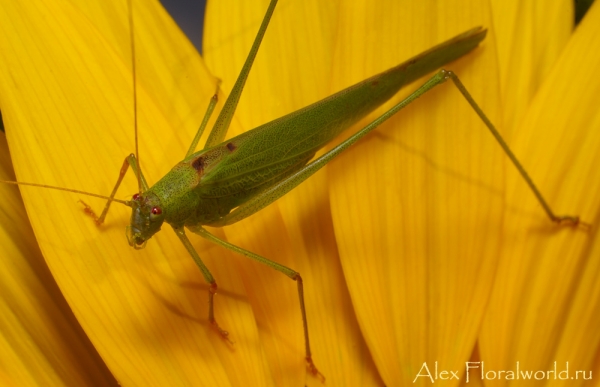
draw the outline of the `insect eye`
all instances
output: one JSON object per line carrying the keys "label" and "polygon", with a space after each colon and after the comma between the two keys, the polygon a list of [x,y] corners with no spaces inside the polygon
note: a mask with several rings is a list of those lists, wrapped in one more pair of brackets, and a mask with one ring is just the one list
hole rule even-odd
{"label": "insect eye", "polygon": [[134,199],[132,200],[138,201],[140,200],[140,196],[139,193],[135,193],[137,194],[134,194],[132,198]]}
{"label": "insect eye", "polygon": [[159,207],[153,207],[151,211],[152,214],[155,215],[159,215],[163,212],[162,211]]}

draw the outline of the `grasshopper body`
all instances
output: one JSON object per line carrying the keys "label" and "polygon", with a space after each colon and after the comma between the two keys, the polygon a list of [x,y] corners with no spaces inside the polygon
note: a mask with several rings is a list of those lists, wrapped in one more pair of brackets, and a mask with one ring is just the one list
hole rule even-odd
{"label": "grasshopper body", "polygon": [[[485,36],[486,31],[475,28],[393,68],[356,84],[327,98],[235,137],[221,144],[192,154],[179,163],[149,190],[136,198],[132,220],[128,233],[130,244],[142,245],[159,230],[163,221],[177,228],[202,225],[217,226],[227,224],[226,216],[235,208],[288,178],[303,168],[316,152],[352,125],[386,101],[405,85],[472,50]],[[296,185],[302,182],[305,178],[296,180]]]}

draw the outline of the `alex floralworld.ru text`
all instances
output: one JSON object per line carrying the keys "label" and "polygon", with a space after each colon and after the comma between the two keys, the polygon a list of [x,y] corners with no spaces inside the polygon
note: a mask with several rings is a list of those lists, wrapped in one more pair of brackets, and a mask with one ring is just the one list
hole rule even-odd
{"label": "alex floralworld.ru text", "polygon": [[429,379],[432,384],[438,381],[454,380],[464,379],[467,384],[472,379],[485,380],[592,380],[592,371],[572,370],[569,369],[569,362],[559,365],[554,361],[550,369],[544,370],[534,370],[522,368],[520,362],[516,362],[514,368],[502,370],[485,368],[485,361],[475,362],[466,362],[463,374],[460,369],[452,370],[441,368],[436,360],[433,365],[424,362],[413,380],[413,384],[421,378]]}

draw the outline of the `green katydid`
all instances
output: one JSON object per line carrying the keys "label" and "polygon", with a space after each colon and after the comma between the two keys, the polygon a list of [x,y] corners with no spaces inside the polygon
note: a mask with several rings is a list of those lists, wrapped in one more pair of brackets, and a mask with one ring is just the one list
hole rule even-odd
{"label": "green katydid", "polygon": [[[127,157],[124,167],[132,165],[141,189],[132,201],[120,202],[133,208],[132,224],[128,229],[128,238],[132,246],[139,248],[159,229],[163,221],[171,224],[211,285],[209,296],[209,320],[217,327],[213,313],[213,299],[216,283],[185,236],[184,227],[216,243],[264,263],[298,281],[305,332],[306,356],[311,372],[317,373],[311,358],[303,301],[301,277],[294,271],[213,237],[201,225],[222,226],[236,222],[258,211],[299,184],[336,156],[386,119],[430,89],[448,79],[458,82],[452,73],[440,72],[408,98],[352,137],[320,158],[309,163],[315,151],[326,144],[339,133],[390,97],[402,86],[475,48],[485,35],[485,30],[474,29],[428,51],[385,73],[380,74],[320,102],[222,143],[252,63],[248,61],[222,112],[203,151],[194,153],[199,137],[194,140],[184,160],[154,186],[148,187],[133,155]],[[510,151],[503,145],[552,219],[556,221],[565,220],[577,224],[577,217],[555,217]],[[297,141],[282,142],[281,137],[288,138],[291,127],[299,138],[306,139],[317,134],[321,137],[314,143],[299,146]],[[255,55],[276,3],[273,0],[251,52],[250,59]],[[256,160],[258,143],[264,146],[260,151],[274,150],[268,160]],[[118,186],[118,182],[98,222],[103,221]],[[166,191],[171,191],[175,180],[182,183],[175,195],[169,196]],[[355,104],[353,108],[347,107],[349,103]],[[291,151],[294,157],[287,158]],[[124,176],[124,169],[118,181]],[[318,120],[320,125],[312,125]],[[192,212],[193,217],[185,217]],[[275,142],[266,141],[275,138]],[[201,202],[201,198],[210,198]]]}

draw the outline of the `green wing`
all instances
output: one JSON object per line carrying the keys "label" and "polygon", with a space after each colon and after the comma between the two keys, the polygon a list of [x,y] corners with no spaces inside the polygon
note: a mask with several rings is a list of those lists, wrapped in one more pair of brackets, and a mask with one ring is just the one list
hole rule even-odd
{"label": "green wing", "polygon": [[262,190],[278,182],[304,166],[314,155],[317,151],[343,131],[388,100],[402,87],[471,51],[485,38],[486,31],[479,27],[468,31],[426,51],[399,65],[345,89],[327,98],[249,131],[207,150],[191,155],[188,160],[212,154],[219,157],[212,157],[213,162],[206,164],[204,174],[197,189],[201,196],[208,198],[235,198],[230,205],[237,206]]}

